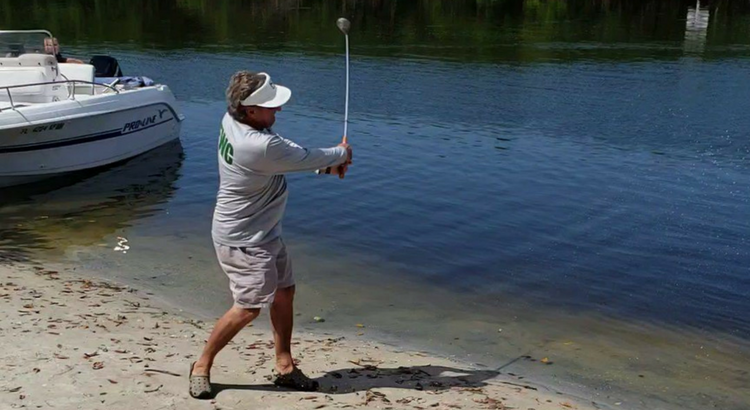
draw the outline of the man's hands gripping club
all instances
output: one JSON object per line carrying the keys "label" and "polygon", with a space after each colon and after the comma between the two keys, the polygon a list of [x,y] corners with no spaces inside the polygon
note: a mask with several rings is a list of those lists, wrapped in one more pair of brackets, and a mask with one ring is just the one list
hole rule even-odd
{"label": "man's hands gripping club", "polygon": [[353,154],[351,146],[348,144],[346,135],[344,136],[342,142],[337,146],[344,147],[347,151],[347,155],[348,153],[347,159],[344,163],[338,166],[336,170],[338,175],[340,179],[344,178],[347,171],[348,171],[348,167],[352,162],[352,154]]}

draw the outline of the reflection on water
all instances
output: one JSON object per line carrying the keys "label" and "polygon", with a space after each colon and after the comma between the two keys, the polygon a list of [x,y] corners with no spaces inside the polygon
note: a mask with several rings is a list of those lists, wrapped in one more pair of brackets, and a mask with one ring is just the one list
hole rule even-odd
{"label": "reflection on water", "polygon": [[710,18],[710,9],[701,7],[701,1],[697,0],[695,7],[689,7],[687,13],[687,19],[685,33],[685,51],[688,53],[702,53],[705,49]]}
{"label": "reflection on water", "polygon": [[159,205],[168,201],[174,194],[184,156],[181,142],[175,141],[120,164],[104,169],[68,175],[30,185],[0,190],[0,260],[24,260],[33,255],[43,253],[48,257],[63,252],[68,246],[97,246],[105,236],[132,225],[134,221],[147,217],[160,210]]}
{"label": "reflection on water", "polygon": [[[701,17],[711,12],[720,31],[712,34],[710,51],[703,58],[743,56],[750,45],[747,29],[750,2],[730,0],[711,0],[697,10],[695,0],[606,0],[531,1],[527,0],[321,0],[198,0],[180,1],[112,0],[108,2],[0,0],[0,25],[9,28],[48,28],[60,38],[62,46],[97,46],[99,52],[121,47],[168,50],[258,51],[275,53],[287,51],[338,53],[342,38],[333,23],[340,15],[352,20],[352,50],[355,55],[440,58],[455,61],[524,62],[558,62],[581,58],[622,61],[636,59],[676,59],[682,56],[682,43],[685,39],[685,15],[689,7],[701,12]],[[112,29],[111,21],[117,21],[117,30]],[[643,44],[645,39],[659,43]]]}

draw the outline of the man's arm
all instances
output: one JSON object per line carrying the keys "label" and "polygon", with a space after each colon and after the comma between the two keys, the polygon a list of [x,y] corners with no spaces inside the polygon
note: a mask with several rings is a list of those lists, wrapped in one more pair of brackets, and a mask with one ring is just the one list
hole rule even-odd
{"label": "man's arm", "polygon": [[293,142],[278,136],[274,136],[269,142],[266,148],[265,158],[264,171],[271,173],[277,174],[302,171],[312,171],[329,167],[335,167],[344,163],[351,159],[350,149],[345,146],[339,146],[332,148],[323,148],[309,149],[301,147]]}
{"label": "man's arm", "polygon": [[80,64],[84,64],[85,63],[81,60],[69,57],[64,57],[60,54],[59,53],[55,55],[55,56],[58,63]]}

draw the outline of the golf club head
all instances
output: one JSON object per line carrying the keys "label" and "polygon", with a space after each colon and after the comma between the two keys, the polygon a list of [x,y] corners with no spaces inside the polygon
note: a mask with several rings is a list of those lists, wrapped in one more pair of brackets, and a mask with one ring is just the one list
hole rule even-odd
{"label": "golf club head", "polygon": [[336,24],[341,31],[346,35],[348,35],[351,24],[349,20],[345,18],[342,17],[337,20]]}

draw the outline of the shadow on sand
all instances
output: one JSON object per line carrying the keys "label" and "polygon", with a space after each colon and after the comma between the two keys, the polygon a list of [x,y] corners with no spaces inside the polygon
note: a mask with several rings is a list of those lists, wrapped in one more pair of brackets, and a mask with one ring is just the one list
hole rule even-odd
{"label": "shadow on sand", "polygon": [[[476,388],[487,386],[486,381],[497,376],[499,372],[491,370],[470,370],[441,366],[426,365],[421,366],[390,368],[383,368],[366,365],[361,367],[336,369],[328,372],[324,375],[315,379],[320,385],[319,392],[329,394],[343,394],[369,390],[375,388],[395,388],[430,391],[446,390],[453,387]],[[287,390],[271,384],[255,385],[212,383],[215,396],[225,390],[280,391]]]}

